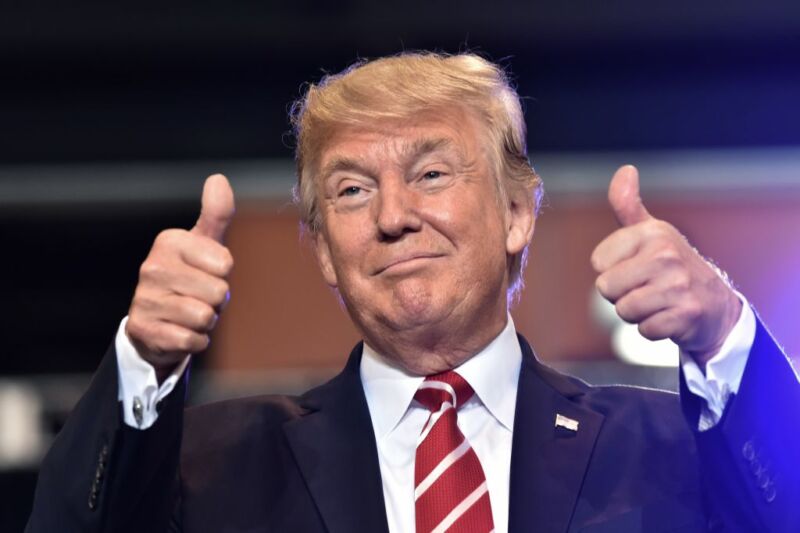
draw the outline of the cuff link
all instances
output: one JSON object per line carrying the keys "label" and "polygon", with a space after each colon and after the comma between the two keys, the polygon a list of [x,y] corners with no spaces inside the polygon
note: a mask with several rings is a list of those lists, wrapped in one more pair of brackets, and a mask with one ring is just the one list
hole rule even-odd
{"label": "cuff link", "polygon": [[132,406],[132,413],[137,426],[141,428],[143,424],[143,405],[141,400],[139,396],[134,396]]}

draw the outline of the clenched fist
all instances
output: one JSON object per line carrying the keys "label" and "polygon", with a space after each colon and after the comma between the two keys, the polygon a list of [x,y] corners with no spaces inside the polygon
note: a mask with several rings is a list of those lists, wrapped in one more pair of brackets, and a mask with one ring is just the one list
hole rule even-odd
{"label": "clenched fist", "polygon": [[222,243],[226,229],[234,214],[234,196],[228,180],[220,174],[209,177],[205,182],[199,219],[191,230],[168,229],[158,235],[145,261],[141,266],[139,279],[129,311],[126,333],[140,355],[155,367],[160,382],[188,354],[205,350],[209,343],[209,334],[217,320],[219,311],[228,298],[229,287],[226,278],[234,265],[232,255]]}
{"label": "clenched fist", "polygon": [[692,356],[702,369],[711,357],[717,353],[741,314],[741,302],[727,283],[704,258],[700,256],[675,227],[650,215],[640,199],[638,172],[634,166],[624,166],[617,171],[611,181],[608,195],[611,206],[622,227],[603,240],[595,249],[591,257],[592,266],[599,273],[595,286],[603,296],[613,303],[619,316],[628,322],[637,324],[641,334],[651,340],[669,338]]}

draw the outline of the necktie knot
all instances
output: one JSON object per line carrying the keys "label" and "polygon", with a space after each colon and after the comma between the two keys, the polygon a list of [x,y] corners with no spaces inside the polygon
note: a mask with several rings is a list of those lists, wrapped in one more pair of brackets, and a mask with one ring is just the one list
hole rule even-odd
{"label": "necktie knot", "polygon": [[470,399],[474,393],[467,381],[454,371],[450,370],[438,374],[427,376],[415,394],[414,398],[433,413],[442,410],[446,404],[458,409]]}

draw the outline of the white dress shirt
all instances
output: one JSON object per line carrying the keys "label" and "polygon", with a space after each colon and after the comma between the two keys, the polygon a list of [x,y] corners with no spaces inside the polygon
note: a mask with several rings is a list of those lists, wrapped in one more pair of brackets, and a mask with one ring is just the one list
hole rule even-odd
{"label": "white dress shirt", "polygon": [[[457,411],[458,425],[480,460],[487,482],[495,527],[498,532],[507,531],[512,438],[517,391],[522,353],[510,315],[506,327],[488,346],[457,368],[456,372],[468,382],[476,393]],[[415,531],[414,468],[417,440],[430,414],[429,410],[412,398],[424,378],[410,375],[393,365],[365,344],[360,369],[362,381],[376,439],[388,524],[391,532]]]}
{"label": "white dress shirt", "polygon": [[706,365],[705,375],[691,356],[680,350],[680,360],[687,387],[692,393],[706,400],[701,408],[698,430],[704,431],[716,425],[721,418],[725,407],[731,396],[738,392],[750,351],[755,338],[756,326],[755,314],[744,297],[737,291],[737,295],[742,303],[742,311],[736,324],[727,337],[719,351]]}
{"label": "white dress shirt", "polygon": [[123,417],[126,424],[134,428],[147,429],[155,423],[158,415],[157,404],[172,391],[186,368],[190,360],[190,356],[186,357],[170,376],[159,386],[154,367],[141,357],[125,333],[125,327],[128,319],[127,315],[122,321],[115,338],[115,347],[117,358],[119,383],[118,394],[118,399],[123,405]]}

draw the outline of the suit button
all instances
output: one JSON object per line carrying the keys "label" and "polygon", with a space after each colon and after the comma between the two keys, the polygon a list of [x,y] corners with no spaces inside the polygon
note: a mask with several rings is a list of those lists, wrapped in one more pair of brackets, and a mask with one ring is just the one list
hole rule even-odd
{"label": "suit button", "polygon": [[767,503],[772,503],[776,497],[776,490],[774,484],[770,483],[766,488],[764,488],[763,494],[764,498]]}
{"label": "suit button", "polygon": [[97,508],[97,500],[108,459],[109,453],[109,448],[107,444],[104,444],[99,452],[95,475],[92,484],[88,501],[88,508],[93,511]]}
{"label": "suit button", "polygon": [[757,458],[751,459],[750,465],[751,473],[758,478],[765,470],[760,462]]}
{"label": "suit button", "polygon": [[745,442],[745,443],[742,449],[743,456],[746,460],[751,461],[755,458],[755,449],[751,439]]}
{"label": "suit button", "polygon": [[93,483],[91,489],[88,501],[88,506],[90,510],[94,511],[97,506],[97,501],[98,489],[96,483]]}
{"label": "suit button", "polygon": [[772,481],[769,476],[766,468],[757,473],[756,480],[758,485],[762,490],[766,490],[768,486],[772,485]]}

